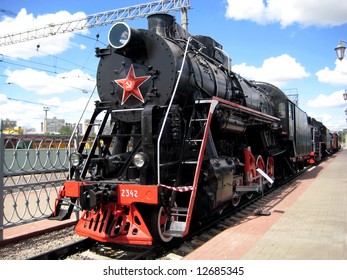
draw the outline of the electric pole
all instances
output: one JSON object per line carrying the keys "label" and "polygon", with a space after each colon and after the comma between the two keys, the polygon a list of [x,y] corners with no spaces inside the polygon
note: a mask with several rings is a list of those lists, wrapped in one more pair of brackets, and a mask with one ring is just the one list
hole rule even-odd
{"label": "electric pole", "polygon": [[44,112],[45,110],[45,115],[43,125],[43,134],[46,134],[47,132],[47,113],[50,109],[51,108],[44,106],[46,107],[43,107]]}

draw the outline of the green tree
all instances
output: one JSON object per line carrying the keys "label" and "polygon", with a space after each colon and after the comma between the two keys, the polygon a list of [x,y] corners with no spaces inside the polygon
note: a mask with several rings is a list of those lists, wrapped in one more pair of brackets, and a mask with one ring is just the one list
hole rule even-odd
{"label": "green tree", "polygon": [[60,135],[65,136],[70,136],[72,134],[73,130],[71,127],[67,126],[62,126],[60,130],[59,131]]}

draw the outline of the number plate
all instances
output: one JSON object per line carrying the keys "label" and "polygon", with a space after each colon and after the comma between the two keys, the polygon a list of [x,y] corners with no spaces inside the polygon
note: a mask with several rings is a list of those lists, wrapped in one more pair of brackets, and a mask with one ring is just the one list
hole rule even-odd
{"label": "number plate", "polygon": [[158,187],[155,185],[147,185],[143,186],[141,185],[119,184],[118,187],[118,199],[119,203],[124,204],[129,204],[137,202],[140,202],[150,204],[158,204]]}

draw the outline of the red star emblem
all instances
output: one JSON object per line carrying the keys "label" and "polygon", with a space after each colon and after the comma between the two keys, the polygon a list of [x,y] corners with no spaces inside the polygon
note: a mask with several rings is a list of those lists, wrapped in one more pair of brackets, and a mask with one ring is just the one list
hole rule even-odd
{"label": "red star emblem", "polygon": [[150,76],[148,76],[136,77],[135,74],[133,65],[131,65],[131,66],[128,73],[126,78],[125,79],[121,79],[115,80],[116,83],[123,88],[123,92],[122,101],[121,105],[123,105],[131,95],[143,103],[144,103],[144,99],[139,88],[142,84],[150,78]]}

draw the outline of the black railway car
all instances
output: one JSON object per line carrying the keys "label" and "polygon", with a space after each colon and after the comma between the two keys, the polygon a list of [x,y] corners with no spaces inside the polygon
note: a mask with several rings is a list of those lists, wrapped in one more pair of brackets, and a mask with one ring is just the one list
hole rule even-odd
{"label": "black railway car", "polygon": [[332,133],[331,136],[331,148],[333,153],[337,152],[340,148],[339,137],[337,133]]}
{"label": "black railway car", "polygon": [[311,129],[312,139],[312,154],[315,162],[318,162],[329,155],[330,155],[331,151],[332,142],[331,141],[331,134],[329,130],[324,126],[322,122],[318,121],[314,118],[310,118]]}
{"label": "black railway car", "polygon": [[293,102],[277,87],[268,83],[262,82],[253,82],[269,95],[275,104],[275,115],[281,119],[281,126],[282,142],[280,146],[282,150],[279,152],[288,154],[283,158],[286,162],[285,166],[286,166],[285,170],[289,168],[291,172],[296,172],[295,170],[303,168],[310,156],[312,149],[311,144],[312,140],[311,131],[311,126],[309,122],[309,118],[306,113],[303,111]]}

